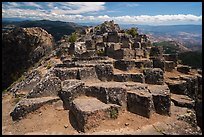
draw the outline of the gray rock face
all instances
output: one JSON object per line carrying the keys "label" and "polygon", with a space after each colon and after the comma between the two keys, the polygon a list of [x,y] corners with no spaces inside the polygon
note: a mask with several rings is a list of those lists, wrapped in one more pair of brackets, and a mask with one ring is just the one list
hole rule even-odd
{"label": "gray rock face", "polygon": [[160,46],[156,46],[158,47],[151,47],[150,54],[150,56],[155,57],[162,57],[163,52],[163,48]]}
{"label": "gray rock face", "polygon": [[159,68],[152,68],[154,69],[150,68],[146,68],[148,69],[144,69],[143,72],[143,73],[145,77],[145,83],[151,84],[155,84],[162,85],[164,82],[163,71]]}
{"label": "gray rock face", "polygon": [[61,80],[57,77],[50,77],[48,76],[44,78],[31,90],[32,91],[28,93],[27,98],[45,97],[50,96],[57,96],[59,91],[61,90]]}
{"label": "gray rock face", "polygon": [[144,56],[144,50],[139,48],[135,48],[135,51],[136,59],[143,58]]}
{"label": "gray rock face", "polygon": [[72,79],[77,79],[78,77],[77,76],[78,72],[78,68],[55,68],[54,71],[55,75],[61,79],[59,80],[65,81],[63,80]]}
{"label": "gray rock face", "polygon": [[92,80],[97,79],[96,70],[95,72],[95,67],[82,67],[84,68],[80,68],[78,74],[80,80]]}
{"label": "gray rock face", "polygon": [[113,77],[113,67],[111,65],[107,64],[98,64],[100,65],[96,65],[95,68],[98,79],[102,81],[111,81]]}
{"label": "gray rock face", "polygon": [[163,54],[163,56],[166,62],[167,61],[173,61],[175,63],[175,67],[176,67],[178,59],[178,55],[176,54]]}
{"label": "gray rock face", "polygon": [[36,98],[26,99],[26,98],[20,101],[16,104],[14,108],[10,114],[11,115],[13,120],[19,120],[26,116],[29,113],[33,111],[34,111],[42,106],[47,103],[51,103],[55,101],[57,101],[61,98],[57,97],[44,97],[40,98]]}
{"label": "gray rock face", "polygon": [[135,57],[135,51],[127,48],[123,48],[123,49],[116,50],[114,53],[114,59],[134,59]]}
{"label": "gray rock face", "polygon": [[145,83],[145,79],[143,74],[141,73],[134,73],[136,74],[131,74],[131,79],[134,83],[135,82]]}
{"label": "gray rock face", "polygon": [[164,64],[164,70],[169,72],[173,70],[174,68],[175,70],[175,63],[172,61],[165,61]]}
{"label": "gray rock face", "polygon": [[136,60],[135,63],[135,67],[138,68],[144,68],[142,67],[147,68],[153,68],[153,61],[148,59],[144,60]]}
{"label": "gray rock face", "polygon": [[184,107],[188,107],[186,108],[193,109],[195,106],[195,101],[188,97],[189,96],[183,95],[171,94],[171,99],[173,103],[177,106]]}
{"label": "gray rock face", "polygon": [[137,41],[136,40],[133,44],[133,49],[137,49],[140,48],[141,50],[141,43]]}
{"label": "gray rock face", "polygon": [[163,58],[159,58],[157,57],[152,59],[153,61],[153,67],[155,68],[159,68],[163,70],[164,72],[165,66],[165,60]]}
{"label": "gray rock face", "polygon": [[131,80],[131,74],[114,74],[114,79],[113,77],[114,81],[121,82],[126,82]]}
{"label": "gray rock face", "polygon": [[112,32],[108,32],[107,38],[107,42],[111,42],[118,43],[120,40],[120,36],[119,38],[118,32],[114,31]]}
{"label": "gray rock face", "polygon": [[169,80],[171,81],[166,81],[166,85],[167,84],[169,88],[171,93],[178,94],[179,94],[182,95],[180,94],[186,95],[187,93],[187,85],[186,81],[182,80]]}
{"label": "gray rock face", "polygon": [[86,40],[85,44],[88,51],[89,50],[94,50],[95,48],[95,44],[93,40]]}
{"label": "gray rock face", "polygon": [[195,99],[196,94],[198,91],[198,77],[196,76],[192,76],[188,75],[190,76],[186,75],[187,76],[183,75],[185,76],[180,76],[181,81],[182,80],[185,80],[187,85],[186,87],[187,89],[187,93],[184,95],[187,95],[192,98]]}
{"label": "gray rock face", "polygon": [[170,117],[171,112],[170,114],[171,100],[170,95],[170,91],[167,85],[149,85],[148,88],[149,89],[151,93],[153,98],[154,108],[156,112],[162,115],[169,115]]}
{"label": "gray rock face", "polygon": [[178,65],[177,67],[177,71],[182,72],[180,73],[188,74],[190,72],[191,68],[190,66],[184,65]]}
{"label": "gray rock face", "polygon": [[95,98],[86,97],[84,98],[78,98],[73,100],[73,106],[70,111],[75,115],[77,121],[78,129],[79,130],[83,132],[86,132],[91,129],[100,125],[101,121],[106,119],[117,118],[119,109],[118,111],[119,106],[116,105],[106,104],[102,102]]}
{"label": "gray rock face", "polygon": [[139,89],[128,91],[127,92],[127,107],[128,111],[129,111],[136,114],[149,118],[150,118],[153,111],[153,106],[152,97],[150,93],[149,94],[148,90],[144,89],[141,89],[137,88]]}
{"label": "gray rock face", "polygon": [[118,69],[126,71],[130,70],[135,67],[135,62],[132,60],[117,60],[114,62],[114,66],[117,70]]}
{"label": "gray rock face", "polygon": [[25,92],[25,90],[29,92],[32,88],[36,86],[36,85],[40,80],[42,78],[41,73],[37,70],[33,70],[33,71],[26,75],[25,79],[13,86],[10,90],[10,92],[15,93],[21,90],[24,90]]}
{"label": "gray rock face", "polygon": [[58,93],[60,94],[58,94],[61,99],[62,99],[64,106],[65,109],[69,109],[71,107],[72,103],[73,100],[78,97],[82,95],[85,95],[85,90],[83,90],[84,83],[82,81],[78,80],[66,80],[62,82],[62,90]]}

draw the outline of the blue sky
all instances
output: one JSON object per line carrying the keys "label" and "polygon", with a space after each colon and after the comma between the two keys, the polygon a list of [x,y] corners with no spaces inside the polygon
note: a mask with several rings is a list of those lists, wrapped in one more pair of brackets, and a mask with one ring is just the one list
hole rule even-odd
{"label": "blue sky", "polygon": [[202,2],[2,2],[2,18],[15,18],[37,20],[45,19],[52,20],[57,20],[71,22],[102,22],[108,20],[114,20],[116,23],[125,24],[164,25],[185,24],[202,24]]}

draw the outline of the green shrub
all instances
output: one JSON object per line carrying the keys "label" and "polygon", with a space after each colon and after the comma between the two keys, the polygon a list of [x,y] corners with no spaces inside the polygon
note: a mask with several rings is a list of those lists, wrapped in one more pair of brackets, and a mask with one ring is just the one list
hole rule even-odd
{"label": "green shrub", "polygon": [[138,34],[138,28],[132,28],[126,31],[126,33],[130,35],[132,35],[133,38],[137,36]]}
{"label": "green shrub", "polygon": [[49,61],[47,64],[46,68],[49,69],[52,67],[52,63]]}
{"label": "green shrub", "polygon": [[110,117],[114,119],[116,119],[118,116],[118,112],[117,108],[113,108],[113,106],[110,111]]}
{"label": "green shrub", "polygon": [[68,41],[72,43],[76,42],[77,40],[77,34],[76,33],[72,33],[70,36]]}

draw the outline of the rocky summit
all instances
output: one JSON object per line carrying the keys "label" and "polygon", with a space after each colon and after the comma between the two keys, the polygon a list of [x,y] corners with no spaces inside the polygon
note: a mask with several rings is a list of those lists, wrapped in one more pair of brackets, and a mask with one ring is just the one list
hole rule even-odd
{"label": "rocky summit", "polygon": [[[202,72],[185,65],[179,63],[177,54],[163,54],[163,50],[161,47],[152,45],[148,37],[144,34],[139,34],[136,27],[128,30],[121,29],[119,25],[114,23],[114,21],[107,21],[95,27],[88,27],[67,37],[64,37],[53,46],[53,37],[41,28],[17,28],[3,35],[4,41],[4,45],[10,47],[5,53],[16,52],[15,50],[22,50],[21,54],[15,56],[26,58],[30,63],[38,63],[24,74],[22,79],[11,86],[3,96],[3,134],[108,134],[145,134],[168,135],[181,134],[202,135]],[[31,124],[33,122],[40,126],[39,127]],[[3,62],[9,61],[4,58]]]}

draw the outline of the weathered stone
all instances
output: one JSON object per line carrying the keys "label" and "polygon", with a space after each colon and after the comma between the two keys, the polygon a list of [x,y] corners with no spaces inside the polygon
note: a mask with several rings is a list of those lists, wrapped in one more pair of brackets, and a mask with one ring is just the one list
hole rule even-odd
{"label": "weathered stone", "polygon": [[80,68],[78,74],[80,80],[92,80],[97,79],[96,70],[95,72],[95,67],[82,67],[84,68]]}
{"label": "weathered stone", "polygon": [[151,84],[155,84],[162,85],[164,83],[164,79],[163,72],[160,68],[147,68],[143,70],[143,73],[145,77],[145,83]]}
{"label": "weathered stone", "polygon": [[159,68],[163,70],[164,72],[165,64],[165,60],[162,58],[154,57],[156,58],[152,58],[153,62],[153,67],[155,68]]}
{"label": "weathered stone", "polygon": [[57,101],[61,98],[57,97],[43,97],[41,98],[34,98],[28,99],[26,98],[20,101],[16,104],[14,108],[10,114],[11,117],[12,115],[12,119],[15,120],[19,120],[26,116],[27,114],[36,110],[42,106],[47,103],[51,103],[55,101]]}
{"label": "weathered stone", "polygon": [[54,71],[55,75],[61,79],[59,80],[63,80],[62,81],[64,80],[71,79],[77,79],[78,77],[77,76],[78,72],[78,68],[55,68]]}
{"label": "weathered stone", "polygon": [[167,61],[173,61],[176,68],[177,65],[178,57],[178,55],[176,54],[163,54],[163,56],[166,62]]}
{"label": "weathered stone", "polygon": [[85,95],[85,90],[83,89],[84,83],[82,81],[78,80],[66,80],[62,82],[62,89],[59,93],[58,96],[59,94],[59,96],[62,100],[64,104],[64,108],[67,109],[69,109],[71,106],[73,99],[74,99],[82,95]]}
{"label": "weathered stone", "polygon": [[107,43],[106,50],[106,55],[112,58],[114,58],[114,55],[115,51],[121,48],[121,45],[118,43]]}
{"label": "weathered stone", "polygon": [[203,111],[202,104],[202,100],[200,99],[196,99],[195,105],[196,117],[198,126],[202,129],[202,117]]}
{"label": "weathered stone", "polygon": [[136,82],[145,83],[145,79],[143,73],[133,73],[135,74],[131,74],[131,81]]}
{"label": "weathered stone", "polygon": [[136,40],[133,44],[133,49],[135,49],[140,48],[141,50],[141,43],[137,41]]}
{"label": "weathered stone", "polygon": [[186,81],[182,80],[177,81],[179,80],[170,80],[165,82],[168,86],[169,88],[171,93],[178,94],[182,94],[186,95],[187,91],[187,86]]}
{"label": "weathered stone", "polygon": [[102,81],[111,81],[113,77],[113,66],[108,64],[98,64],[100,65],[96,65],[95,68],[98,79]]}
{"label": "weathered stone", "polygon": [[73,55],[74,54],[76,53],[81,54],[87,50],[86,47],[85,42],[76,42],[71,44],[70,45],[69,50],[69,54]]}
{"label": "weathered stone", "polygon": [[144,56],[144,50],[139,48],[136,48],[135,51],[136,59],[139,58],[143,58]]}
{"label": "weathered stone", "polygon": [[85,44],[88,51],[89,50],[94,50],[95,48],[95,44],[93,40],[86,40]]}
{"label": "weathered stone", "polygon": [[131,80],[131,74],[114,74],[114,79],[113,77],[114,81],[121,82],[126,82]]}
{"label": "weathered stone", "polygon": [[180,78],[181,80],[185,80],[186,82],[187,93],[185,94],[192,98],[195,99],[196,94],[198,91],[198,80],[197,76],[187,75],[184,75],[180,76]]}
{"label": "weathered stone", "polygon": [[134,59],[135,57],[135,51],[127,48],[123,48],[123,49],[116,50],[114,53],[114,59]]}
{"label": "weathered stone", "polygon": [[105,86],[101,87],[102,92],[104,90],[107,94],[107,102],[105,103],[111,104],[109,103],[114,104],[116,104],[120,106],[121,106],[122,109],[125,110],[127,106],[127,93],[125,89],[120,87],[115,86],[111,87],[105,87],[107,86],[103,87]]}
{"label": "weathered stone", "polygon": [[172,61],[165,61],[164,66],[164,70],[167,71],[173,71],[171,70],[175,69],[175,63]]}
{"label": "weathered stone", "polygon": [[95,47],[97,51],[101,51],[100,50],[105,52],[105,47],[107,46],[103,43],[105,42],[99,42],[101,43],[96,43]]}
{"label": "weathered stone", "polygon": [[153,106],[152,97],[150,93],[149,94],[148,90],[144,89],[134,89],[136,90],[127,91],[127,107],[128,111],[129,111],[136,114],[149,118],[150,118],[151,115],[153,111]]}
{"label": "weathered stone", "polygon": [[111,42],[118,43],[120,39],[119,34],[118,36],[118,32],[114,31],[112,32],[108,32],[107,41],[107,42]]}
{"label": "weathered stone", "polygon": [[173,103],[177,106],[182,107],[186,107],[190,109],[193,109],[195,106],[195,101],[188,97],[189,96],[184,95],[172,94],[171,92],[171,99]]}
{"label": "weathered stone", "polygon": [[157,46],[155,47],[151,47],[150,54],[150,56],[155,57],[162,57],[163,52],[163,48],[161,46]]}
{"label": "weathered stone", "polygon": [[103,41],[103,36],[97,35],[95,35],[91,38],[93,39],[95,43],[102,43]]}
{"label": "weathered stone", "polygon": [[61,90],[61,80],[57,77],[51,77],[47,76],[41,80],[31,91],[31,92],[28,93],[27,98],[45,97],[50,96],[57,96],[59,91]]}
{"label": "weathered stone", "polygon": [[15,94],[18,94],[22,91],[26,91],[26,94],[32,90],[37,84],[41,79],[42,78],[41,73],[37,70],[33,70],[33,71],[26,75],[25,79],[18,83],[13,86],[9,91]]}
{"label": "weathered stone", "polygon": [[168,115],[172,114],[170,112],[171,100],[170,95],[170,91],[167,85],[149,85],[148,88],[149,89],[151,93],[153,98],[154,108],[157,113],[164,115]]}
{"label": "weathered stone", "polygon": [[178,65],[177,67],[177,71],[181,72],[182,73],[188,74],[191,70],[191,67],[186,65]]}
{"label": "weathered stone", "polygon": [[117,70],[118,69],[126,71],[130,70],[135,67],[135,63],[134,60],[117,60],[114,62],[114,66]]}
{"label": "weathered stone", "polygon": [[141,59],[139,60],[135,60],[135,67],[138,68],[153,68],[153,61],[148,59]]}
{"label": "weathered stone", "polygon": [[112,118],[117,118],[118,116],[118,110],[119,106],[116,105],[106,104],[102,102],[101,102],[95,98],[85,97],[87,98],[78,98],[73,101],[73,103],[71,111],[75,116],[77,121],[78,129],[79,130],[83,132],[85,132],[91,129],[99,126],[102,120],[104,120]]}
{"label": "weathered stone", "polygon": [[125,34],[121,36],[121,41],[122,45],[121,48],[125,48],[132,49],[132,43],[133,43],[131,39],[131,35],[130,35]]}
{"label": "weathered stone", "polygon": [[86,51],[80,54],[77,54],[76,52],[75,57],[78,58],[85,58],[98,56],[96,55],[96,51],[94,50],[86,50]]}

